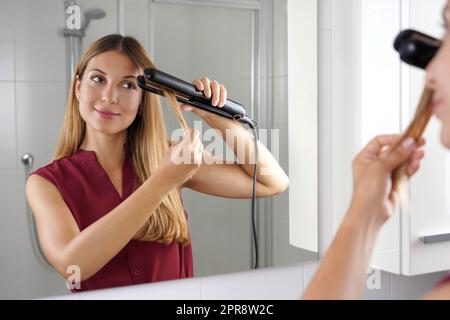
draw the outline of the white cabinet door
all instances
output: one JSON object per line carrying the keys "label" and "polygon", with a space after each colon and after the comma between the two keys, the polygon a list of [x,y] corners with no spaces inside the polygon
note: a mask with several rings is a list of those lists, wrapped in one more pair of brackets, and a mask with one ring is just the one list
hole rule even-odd
{"label": "white cabinet door", "polygon": [[[360,128],[361,147],[367,143],[369,139],[378,134],[384,133],[401,132],[407,127],[415,111],[424,85],[425,71],[401,63],[392,45],[393,41],[400,30],[410,28],[415,29],[440,38],[443,33],[441,13],[446,0],[361,0],[361,96],[360,123],[353,124]],[[427,142],[426,156],[422,163],[420,172],[409,183],[410,207],[395,213],[382,229],[376,245],[371,266],[393,273],[411,275],[440,271],[450,269],[450,241],[424,244],[420,237],[450,233],[450,195],[450,153],[441,146],[439,139],[440,124],[433,118],[425,134]]]}
{"label": "white cabinet door", "polygon": [[[450,233],[450,153],[442,147],[439,139],[440,131],[440,123],[433,117],[425,133],[427,144],[425,148],[426,156],[422,162],[421,169],[415,177],[410,181],[410,208],[401,214],[402,234],[402,273],[406,275],[413,275],[450,269],[450,241],[444,241],[424,244],[420,237],[438,235]],[[404,20],[404,26],[421,31],[439,38],[443,35],[444,29],[442,25],[442,10],[447,1],[443,0],[409,0],[404,2],[402,8]],[[420,94],[424,85],[425,74],[423,70],[403,66],[402,71],[402,82],[405,84],[402,91],[402,113],[412,115],[415,111]],[[403,127],[407,125],[408,121],[402,121]]]}

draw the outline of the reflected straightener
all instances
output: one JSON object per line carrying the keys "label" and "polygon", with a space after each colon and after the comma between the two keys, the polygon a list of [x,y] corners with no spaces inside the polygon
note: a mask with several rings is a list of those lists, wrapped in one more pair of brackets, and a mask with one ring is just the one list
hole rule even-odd
{"label": "reflected straightener", "polygon": [[166,89],[172,91],[176,96],[178,102],[185,103],[214,114],[248,124],[251,126],[256,126],[256,122],[247,117],[245,108],[240,104],[232,100],[228,99],[225,105],[221,108],[215,107],[211,105],[211,98],[206,98],[201,91],[198,91],[194,85],[164,72],[153,68],[146,68],[143,75],[138,76],[137,79],[138,84],[142,89],[159,95],[163,95],[162,89]]}

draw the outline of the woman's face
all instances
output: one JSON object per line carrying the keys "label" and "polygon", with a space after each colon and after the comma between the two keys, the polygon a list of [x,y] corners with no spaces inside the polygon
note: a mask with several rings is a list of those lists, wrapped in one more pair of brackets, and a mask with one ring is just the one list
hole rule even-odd
{"label": "woman's face", "polygon": [[141,101],[142,93],[141,89],[137,86],[137,82],[136,78],[139,74],[139,70],[134,64],[131,59],[124,54],[118,51],[110,51],[99,54],[90,60],[85,70],[82,81],[76,80],[75,92],[79,103],[79,109],[82,117],[90,128],[107,134],[113,134],[121,132],[127,129],[135,119]]}
{"label": "woman's face", "polygon": [[450,33],[448,32],[450,27],[450,11],[449,0],[443,14],[447,31],[444,37],[440,48],[436,55],[427,67],[427,86],[434,91],[434,96],[433,103],[434,113],[441,122],[442,126],[441,131],[441,143],[448,148],[450,148]]}

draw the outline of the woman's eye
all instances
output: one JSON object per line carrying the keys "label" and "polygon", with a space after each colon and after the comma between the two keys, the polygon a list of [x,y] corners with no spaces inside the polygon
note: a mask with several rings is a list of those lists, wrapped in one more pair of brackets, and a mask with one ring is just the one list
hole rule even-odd
{"label": "woman's eye", "polygon": [[[96,83],[103,82],[103,78],[101,76],[95,75],[97,76],[92,76],[91,79],[93,81]],[[100,80],[95,80],[98,79]]]}
{"label": "woman's eye", "polygon": [[129,82],[125,82],[123,86],[127,89],[136,89],[136,87],[133,83]]}

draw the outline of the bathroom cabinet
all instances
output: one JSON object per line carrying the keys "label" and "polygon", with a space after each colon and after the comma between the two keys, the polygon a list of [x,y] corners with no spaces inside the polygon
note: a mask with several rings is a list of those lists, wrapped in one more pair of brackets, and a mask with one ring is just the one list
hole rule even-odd
{"label": "bathroom cabinet", "polygon": [[[361,13],[360,53],[361,63],[361,94],[360,123],[355,126],[359,128],[360,148],[374,136],[381,133],[401,132],[407,127],[414,114],[425,80],[425,71],[403,64],[392,45],[395,37],[400,30],[412,28],[439,38],[445,33],[442,24],[442,11],[446,0],[363,0],[360,7]],[[415,275],[450,269],[450,153],[442,147],[439,139],[440,131],[439,121],[433,117],[424,135],[427,141],[425,148],[425,157],[422,162],[420,171],[411,179],[407,187],[409,198],[408,208],[397,209],[394,215],[383,228],[376,245],[371,266],[394,273],[406,275]]]}

